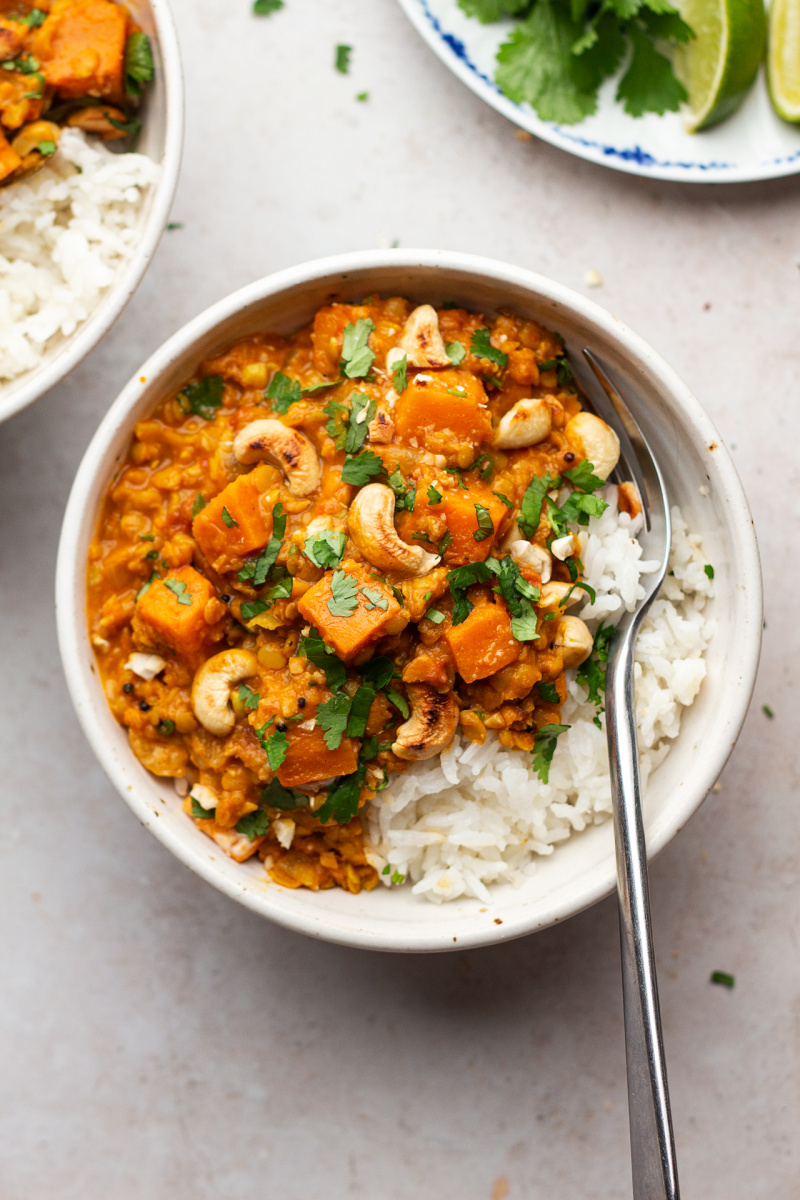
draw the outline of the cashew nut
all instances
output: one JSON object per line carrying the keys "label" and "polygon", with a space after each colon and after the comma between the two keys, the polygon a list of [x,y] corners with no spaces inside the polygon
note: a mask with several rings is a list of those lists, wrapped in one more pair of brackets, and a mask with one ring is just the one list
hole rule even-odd
{"label": "cashew nut", "polygon": [[560,538],[554,539],[551,544],[551,551],[553,556],[562,562],[574,554],[574,542],[572,534],[568,534]]}
{"label": "cashew nut", "polygon": [[272,823],[272,830],[278,842],[284,849],[289,850],[295,834],[296,826],[296,822],[289,818],[277,818]]}
{"label": "cashew nut", "polygon": [[552,429],[554,408],[561,407],[553,397],[532,397],[518,400],[502,418],[497,428],[494,440],[495,446],[500,449],[510,449],[530,446],[539,443],[549,436]]}
{"label": "cashew nut", "polygon": [[506,550],[518,565],[526,565],[539,574],[543,584],[550,582],[552,571],[552,563],[551,556],[545,548],[523,539],[513,541]]}
{"label": "cashew nut", "polygon": [[434,307],[426,304],[414,309],[406,321],[399,344],[400,348],[406,355],[410,366],[423,368],[448,367],[450,363],[440,331],[438,318]]}
{"label": "cashew nut", "polygon": [[191,699],[192,708],[197,719],[207,731],[216,736],[223,737],[230,733],[235,723],[236,717],[230,702],[230,695],[233,685],[258,674],[258,662],[251,652],[240,649],[229,649],[219,653],[206,661],[196,672],[192,686]]}
{"label": "cashew nut", "polygon": [[570,606],[585,598],[586,593],[574,585],[559,581],[552,581],[543,585],[538,607],[547,610],[553,610]]}
{"label": "cashew nut", "polygon": [[238,462],[249,465],[264,460],[269,461],[280,468],[284,474],[288,489],[297,497],[307,496],[319,486],[321,475],[320,463],[314,447],[304,434],[273,419],[263,419],[252,422],[238,433],[233,444],[233,451]]}
{"label": "cashew nut", "polygon": [[620,454],[620,443],[617,434],[609,425],[592,413],[580,412],[565,425],[564,434],[568,445],[591,463],[597,476],[605,480],[617,464]]}
{"label": "cashew nut", "polygon": [[365,486],[358,493],[349,510],[348,517],[348,529],[350,536],[365,558],[373,565],[384,571],[397,571],[409,576],[422,576],[432,570],[440,561],[440,557],[427,552],[420,545],[409,545],[400,539],[394,526],[395,495],[391,488],[383,484],[373,483]]}
{"label": "cashew nut", "polygon": [[592,635],[585,623],[578,617],[566,615],[562,617],[558,622],[556,635],[553,647],[561,650],[563,661],[565,667],[577,667],[586,660],[592,652],[593,642]]}
{"label": "cashew nut", "polygon": [[368,438],[370,442],[378,444],[388,444],[392,442],[395,430],[395,424],[390,414],[386,409],[379,407],[376,412],[375,416],[368,426]]}
{"label": "cashew nut", "polygon": [[425,683],[407,685],[412,716],[397,730],[397,739],[391,748],[394,754],[407,761],[416,761],[432,758],[446,747],[451,742],[458,724],[459,708],[452,691],[442,695]]}
{"label": "cashew nut", "polygon": [[133,653],[124,665],[124,669],[129,670],[144,680],[149,681],[156,677],[166,667],[166,662],[159,654]]}

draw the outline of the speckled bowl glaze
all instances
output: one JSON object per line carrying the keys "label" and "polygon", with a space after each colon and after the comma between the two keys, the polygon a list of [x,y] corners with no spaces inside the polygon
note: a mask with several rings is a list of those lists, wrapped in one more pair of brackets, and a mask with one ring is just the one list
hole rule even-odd
{"label": "speckled bowl glaze", "polygon": [[305,264],[258,281],[209,308],[166,342],[134,376],[103,420],[80,466],[66,510],[59,551],[56,592],[59,640],[65,673],[79,719],[105,772],[141,822],[187,866],[223,892],[267,918],[312,937],[383,951],[441,951],[496,943],[536,931],[573,915],[608,894],[616,884],[612,824],[594,826],[560,846],[522,887],[498,886],[491,907],[470,898],[435,906],[404,887],[352,896],[336,889],[317,893],[282,888],[270,882],[258,860],[238,866],[187,819],[170,782],[152,777],[132,754],[126,733],[112,717],[98,679],[86,621],[86,558],[101,497],[129,446],[134,424],[191,374],[197,362],[232,341],[260,330],[295,331],[330,299],[352,300],[371,292],[405,295],[417,303],[452,301],[487,312],[506,306],[562,333],[577,372],[583,345],[593,348],[615,373],[660,461],[673,502],[679,502],[691,529],[702,535],[708,558],[717,565],[716,632],[707,654],[708,676],[665,762],[653,773],[644,810],[649,853],[656,854],[685,824],[715,782],[737,738],[751,695],[760,651],[762,598],[758,552],[749,509],[732,461],[704,410],[671,368],[635,334],[597,305],[552,281],[513,266],[464,254],[434,251],[394,250],[351,254]]}
{"label": "speckled bowl glaze", "polygon": [[142,129],[136,149],[162,165],[159,179],[149,193],[142,218],[142,238],[128,264],[102,298],[94,311],[70,336],[47,349],[40,364],[11,381],[0,381],[0,423],[34,402],[57,384],[94,349],[113,325],[137,289],[152,260],[167,223],[179,177],[184,133],[184,83],[177,35],[168,0],[125,0],[126,5],[142,29],[151,37],[156,70],[153,83],[148,89]]}

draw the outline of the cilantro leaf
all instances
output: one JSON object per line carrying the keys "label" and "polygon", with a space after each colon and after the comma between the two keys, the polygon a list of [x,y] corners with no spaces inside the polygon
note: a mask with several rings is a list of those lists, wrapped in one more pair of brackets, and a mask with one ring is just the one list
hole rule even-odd
{"label": "cilantro leaf", "polygon": [[430,505],[434,506],[439,504],[442,502],[443,496],[433,485],[430,485],[427,490],[427,498]]}
{"label": "cilantro leaf", "polygon": [[318,706],[316,713],[316,723],[324,732],[324,741],[329,750],[334,750],[338,748],[347,729],[352,703],[351,697],[344,692],[340,691]]}
{"label": "cilantro leaf", "polygon": [[387,656],[378,656],[365,663],[358,668],[364,680],[368,681],[375,690],[383,690],[397,674],[394,663]]}
{"label": "cilantro leaf", "polygon": [[503,368],[508,365],[508,355],[497,349],[490,343],[490,330],[484,327],[473,331],[470,347],[472,353],[478,357],[492,362]]}
{"label": "cilantro leaf", "polygon": [[546,474],[542,476],[535,476],[531,481],[523,497],[518,518],[518,525],[527,538],[532,538],[535,534],[540,521],[542,506],[548,491],[559,482],[559,476],[551,477]]}
{"label": "cilantro leaf", "polygon": [[576,676],[576,681],[586,687],[588,692],[588,701],[596,706],[597,711],[593,721],[600,728],[600,716],[605,709],[601,694],[605,691],[606,671],[610,640],[615,628],[609,624],[601,624],[594,634],[592,655],[579,667]]}
{"label": "cilantro leaf", "polygon": [[597,106],[596,88],[588,91],[575,66],[579,60],[572,54],[572,48],[582,32],[580,25],[572,20],[568,11],[552,0],[538,0],[531,14],[517,25],[498,51],[495,79],[501,90],[515,102],[529,102],[541,119],[566,124],[578,122],[595,111]]}
{"label": "cilantro leaf", "polygon": [[206,809],[197,801],[195,797],[190,795],[191,805],[191,814],[194,819],[215,819],[216,808]]}
{"label": "cilantro leaf", "polygon": [[238,696],[244,707],[247,711],[252,711],[257,709],[261,698],[259,693],[252,691],[247,685],[243,684],[238,688]]}
{"label": "cilantro leaf", "polygon": [[346,729],[348,737],[360,738],[364,735],[371,707],[377,693],[372,687],[362,685],[358,688],[353,697]]}
{"label": "cilantro leaf", "polygon": [[314,565],[322,569],[329,569],[337,567],[341,562],[346,543],[346,536],[343,532],[339,532],[329,529],[325,529],[305,540],[304,552]]}
{"label": "cilantro leaf", "polygon": [[262,788],[260,802],[263,806],[276,808],[286,811],[307,806],[309,802],[308,797],[301,792],[285,788],[275,776],[266,787]]}
{"label": "cilantro leaf", "polygon": [[540,599],[540,590],[528,583],[522,575],[520,569],[509,555],[498,561],[490,557],[486,565],[497,574],[498,590],[507,604],[512,617],[512,634],[520,641],[531,641],[539,636],[537,618],[532,604]]}
{"label": "cilantro leaf", "polygon": [[366,602],[365,607],[367,611],[371,611],[376,608],[384,611],[388,611],[388,599],[378,590],[367,585],[363,585],[361,589],[361,595],[365,598]]}
{"label": "cilantro leaf", "polygon": [[487,24],[497,21],[506,16],[518,13],[528,7],[530,0],[457,0],[459,8],[469,17],[475,17],[482,23]]}
{"label": "cilantro leaf", "polygon": [[332,816],[338,824],[346,824],[357,815],[360,792],[364,782],[366,770],[365,764],[361,764],[353,774],[341,777],[333,786],[322,806],[313,814],[322,823],[327,822]]}
{"label": "cilantro leaf", "polygon": [[162,718],[158,723],[157,728],[158,735],[165,736],[170,736],[176,731],[176,725],[170,718]]}
{"label": "cilantro leaf", "polygon": [[239,833],[245,836],[252,842],[258,837],[266,836],[269,830],[269,817],[263,809],[259,808],[252,812],[246,814],[236,823],[235,828]]}
{"label": "cilantro leaf", "polygon": [[[287,520],[287,516],[283,512],[282,502],[278,502],[272,509],[272,532],[269,542],[255,564],[253,576],[253,585],[260,588],[266,581],[276,561],[282,545],[282,540],[285,535]],[[238,573],[241,580],[242,573]]]}
{"label": "cilantro leaf", "polygon": [[202,509],[206,507],[207,502],[201,493],[198,493],[193,504],[191,512],[192,519],[194,519]]}
{"label": "cilantro leaf", "polygon": [[241,605],[241,613],[242,619],[245,623],[249,622],[269,609],[270,605],[266,600],[258,600],[250,602],[243,602]]}
{"label": "cilantro leaf", "polygon": [[355,576],[349,574],[341,569],[335,570],[331,582],[331,597],[327,602],[327,606],[331,614],[336,617],[349,617],[358,606],[357,594],[358,590],[358,582]]}
{"label": "cilantro leaf", "polygon": [[437,546],[437,554],[441,557],[443,556],[446,550],[452,541],[452,534],[448,528]]}
{"label": "cilantro leaf", "polygon": [[588,525],[590,517],[600,517],[608,507],[608,503],[601,498],[592,494],[575,491],[567,499],[560,509],[548,497],[548,519],[554,527],[561,529],[560,537],[567,533],[566,524],[576,522],[583,526]]}
{"label": "cilantro leaf", "polygon": [[713,581],[715,574],[714,567],[710,564],[704,564],[704,572],[709,579]]}
{"label": "cilantro leaf", "polygon": [[347,324],[344,330],[342,348],[342,359],[343,373],[349,378],[365,377],[368,373],[376,356],[369,346],[369,337],[376,327],[369,318],[359,318],[356,322]]}
{"label": "cilantro leaf", "polygon": [[404,718],[408,719],[410,714],[410,710],[405,698],[393,689],[390,688],[385,690],[385,695],[394,706],[398,708]]}
{"label": "cilantro leaf", "polygon": [[344,663],[328,648],[319,634],[312,630],[310,634],[301,637],[297,652],[298,656],[305,657],[315,665],[324,671],[328,688],[334,692],[342,688],[346,680],[346,668]]}
{"label": "cilantro leaf", "polygon": [[124,60],[125,87],[128,94],[133,97],[139,97],[143,91],[142,84],[151,81],[154,75],[154,64],[151,45],[149,37],[142,32],[134,32],[127,38],[125,47]]}
{"label": "cilantro leaf", "polygon": [[256,15],[268,15],[281,9],[284,4],[284,0],[254,0],[253,11]]}
{"label": "cilantro leaf", "polygon": [[193,602],[193,596],[187,593],[187,584],[183,581],[167,578],[164,581],[165,586],[175,595],[179,603],[186,606],[190,606]]}
{"label": "cilantro leaf", "polygon": [[547,703],[556,704],[560,704],[560,698],[556,687],[552,682],[541,680],[536,685],[537,689],[542,699]]}
{"label": "cilantro leaf", "polygon": [[48,14],[39,8],[34,8],[26,14],[12,18],[26,25],[30,28],[35,28],[41,26],[46,19]]}
{"label": "cilantro leaf", "polygon": [[402,358],[397,360],[392,368],[392,374],[393,386],[396,392],[401,395],[407,386],[407,370],[408,362],[407,355],[403,354]]}
{"label": "cilantro leaf", "polygon": [[362,486],[375,476],[385,471],[383,460],[372,451],[367,450],[356,456],[348,455],[342,469],[341,481],[357,486]]}
{"label": "cilantro leaf", "polygon": [[339,73],[348,74],[350,67],[350,57],[352,50],[351,45],[341,44],[337,44],[335,51],[335,68]]}
{"label": "cilantro leaf", "polygon": [[445,351],[450,362],[455,366],[460,365],[466,357],[467,352],[462,342],[458,341],[454,341],[445,345]]}
{"label": "cilantro leaf", "polygon": [[269,725],[269,722],[260,728],[256,733],[267,756],[270,768],[274,771],[278,770],[285,759],[288,749],[288,738],[285,731],[276,731],[268,737],[263,736]]}
{"label": "cilantro leaf", "polygon": [[228,528],[239,527],[238,522],[232,517],[227,508],[223,506],[221,514],[222,520],[223,522]]}
{"label": "cilantro leaf", "polygon": [[346,423],[349,419],[350,411],[347,407],[334,400],[329,400],[322,411],[330,418],[325,425],[326,431],[336,444],[337,449],[343,450],[347,438],[348,428]]}
{"label": "cilantro leaf", "polygon": [[492,537],[495,531],[489,510],[483,505],[476,503],[474,507],[478,524],[478,528],[474,531],[472,536],[476,542],[480,542],[490,537]]}
{"label": "cilantro leaf", "polygon": [[623,103],[625,111],[635,117],[651,112],[662,114],[668,111],[677,111],[687,98],[687,91],[674,74],[670,61],[656,49],[652,40],[637,23],[632,23],[627,27],[632,49],[630,62],[618,86],[616,98]]}
{"label": "cilantro leaf", "polygon": [[135,602],[138,603],[147,592],[155,580],[159,578],[157,571],[154,570],[147,581],[142,586],[137,593],[135,597]]}
{"label": "cilantro leaf", "polygon": [[593,492],[604,485],[604,480],[594,474],[594,466],[588,459],[584,459],[577,467],[563,471],[562,474],[577,488],[584,492]]}
{"label": "cilantro leaf", "polygon": [[395,493],[395,512],[406,510],[413,513],[416,499],[416,488],[411,484],[407,485],[398,468],[388,476],[388,484]]}
{"label": "cilantro leaf", "polygon": [[468,587],[478,582],[486,582],[492,579],[493,573],[490,567],[485,563],[481,562],[475,562],[458,567],[448,572],[447,579],[454,602],[452,620],[454,626],[463,622],[472,610],[474,606],[465,594]]}
{"label": "cilantro leaf", "polygon": [[369,422],[374,418],[376,410],[376,403],[365,393],[355,392],[351,397],[351,407],[344,448],[346,452],[352,454],[361,450],[367,435]]}
{"label": "cilantro leaf", "polygon": [[303,392],[299,381],[291,379],[280,371],[276,371],[271,380],[264,394],[271,402],[272,411],[285,415],[291,405],[301,400]]}
{"label": "cilantro leaf", "polygon": [[571,726],[560,724],[549,724],[542,727],[537,733],[533,749],[533,767],[543,783],[547,784],[549,780],[549,772],[555,751],[558,737],[567,731]]}
{"label": "cilantro leaf", "polygon": [[505,494],[494,491],[492,494],[497,498],[508,508],[513,509],[514,505]]}
{"label": "cilantro leaf", "polygon": [[178,405],[186,413],[199,416],[208,421],[213,420],[216,415],[216,411],[221,406],[224,389],[224,379],[220,376],[209,376],[201,381],[188,383],[176,397]]}

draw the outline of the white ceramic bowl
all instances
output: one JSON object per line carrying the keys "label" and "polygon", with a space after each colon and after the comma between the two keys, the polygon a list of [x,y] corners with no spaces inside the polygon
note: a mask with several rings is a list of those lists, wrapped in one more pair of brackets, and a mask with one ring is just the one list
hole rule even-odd
{"label": "white ceramic bowl", "polygon": [[142,132],[136,149],[162,165],[159,179],[150,191],[142,217],[142,237],[126,268],[103,296],[95,310],[68,338],[59,340],[46,351],[39,365],[14,380],[0,383],[0,423],[32,403],[62,380],[102,339],[120,315],[140,283],[154,255],[168,219],[179,176],[184,130],[184,84],[177,36],[168,0],[125,0],[126,6],[152,41],[156,69],[154,81],[148,88]]}
{"label": "white ceramic bowl", "polygon": [[488,312],[505,305],[562,333],[576,364],[584,344],[594,349],[616,373],[660,460],[673,500],[681,506],[691,528],[702,535],[709,560],[716,566],[718,629],[707,654],[708,676],[667,759],[652,777],[644,809],[649,852],[657,853],[693,814],[717,778],[739,734],[754,683],[761,638],[761,584],[757,547],[747,503],[732,463],[707,415],[677,375],[640,339],[600,307],[550,280],[499,262],[448,252],[402,250],[358,253],[309,263],[256,282],[208,309],[171,338],[133,378],[104,418],[80,466],[66,511],[59,552],[56,591],[59,639],[67,681],[83,728],[104,770],[139,819],[181,860],[210,883],[265,917],[312,936],[356,946],[398,951],[440,951],[507,940],[563,920],[608,894],[616,881],[611,823],[590,829],[560,846],[522,888],[497,887],[491,907],[467,898],[439,906],[412,895],[409,888],[379,889],[356,897],[336,889],[318,893],[284,889],[268,881],[259,861],[237,866],[186,818],[170,783],[150,775],[133,756],[126,733],[113,719],[98,680],[85,620],[86,558],[102,494],[128,449],[133,425],[190,376],[197,362],[231,341],[259,331],[293,332],[309,321],[317,308],[332,298],[348,300],[373,292],[405,295],[417,302],[451,300]]}

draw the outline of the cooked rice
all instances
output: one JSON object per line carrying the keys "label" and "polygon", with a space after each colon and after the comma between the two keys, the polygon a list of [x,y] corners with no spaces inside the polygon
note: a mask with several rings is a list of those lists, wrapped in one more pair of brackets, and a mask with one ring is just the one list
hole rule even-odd
{"label": "cooked rice", "polygon": [[147,193],[158,177],[160,167],[144,154],[114,152],[76,130],[64,128],[56,155],[36,174],[0,190],[0,378],[9,380],[38,365],[53,339],[67,338],[90,315],[129,261],[142,235],[142,219]]}
{"label": "cooked rice", "polygon": [[[387,885],[399,874],[412,881],[414,892],[436,902],[470,895],[488,904],[492,898],[487,886],[501,881],[519,885],[536,869],[536,857],[552,854],[557,844],[590,825],[607,821],[612,809],[605,730],[594,725],[595,709],[572,671],[567,672],[569,697],[562,709],[562,722],[572,727],[559,738],[547,785],[533,771],[529,754],[504,748],[493,733],[482,746],[458,736],[441,758],[416,764],[376,797],[370,812],[370,836],[379,873],[388,862],[392,870],[380,879]],[[689,534],[678,508],[674,508],[671,572],[645,620],[636,645],[634,670],[642,784],[668,753],[672,739],[678,735],[682,710],[696,698],[706,673],[704,655],[715,625],[703,612],[712,592],[699,537]],[[643,594],[640,578],[658,566],[642,559],[642,547],[635,538],[642,522],[618,511],[614,485],[604,491],[610,507],[580,535],[585,577],[597,594],[596,604],[586,604],[580,614],[592,628],[632,608]]]}

